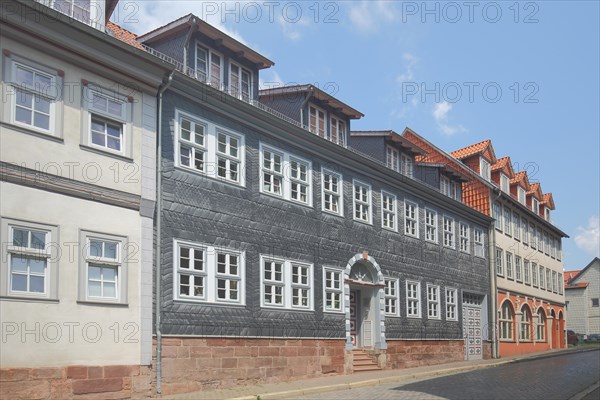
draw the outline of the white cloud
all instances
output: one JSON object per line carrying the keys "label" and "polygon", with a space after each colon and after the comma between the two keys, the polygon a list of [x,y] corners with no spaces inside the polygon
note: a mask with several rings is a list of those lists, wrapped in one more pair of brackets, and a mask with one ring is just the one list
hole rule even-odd
{"label": "white cloud", "polygon": [[277,71],[272,68],[261,72],[259,80],[259,88],[261,89],[276,88],[274,87],[284,86],[285,84],[283,80],[277,72]]}
{"label": "white cloud", "polygon": [[301,39],[302,35],[301,30],[307,28],[310,24],[310,20],[305,12],[298,21],[292,21],[284,17],[284,15],[278,15],[277,21],[279,25],[284,36],[290,40],[297,41]]}
{"label": "white cloud", "polygon": [[462,133],[468,130],[461,125],[450,125],[448,121],[448,114],[453,108],[452,104],[451,104],[446,101],[436,104],[432,114],[437,123],[438,127],[443,134],[449,135],[453,135],[457,133]]}
{"label": "white cloud", "polygon": [[394,22],[397,18],[397,14],[394,8],[394,2],[381,0],[364,0],[359,2],[350,2],[350,7],[348,11],[349,18],[354,27],[360,31],[365,33],[375,31],[380,26],[382,22]]}
{"label": "white cloud", "polygon": [[593,216],[589,218],[587,227],[580,226],[577,228],[579,233],[574,239],[577,247],[594,256],[600,256],[600,218],[597,216]]}
{"label": "white cloud", "polygon": [[410,81],[414,80],[414,67],[418,61],[417,57],[410,53],[405,53],[401,56],[404,62],[404,70],[401,74],[397,76],[397,82],[401,84],[403,82]]}

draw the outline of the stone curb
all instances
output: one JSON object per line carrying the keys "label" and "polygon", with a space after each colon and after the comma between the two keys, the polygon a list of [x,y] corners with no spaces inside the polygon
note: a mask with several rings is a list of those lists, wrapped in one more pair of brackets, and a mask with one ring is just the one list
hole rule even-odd
{"label": "stone curb", "polygon": [[480,369],[495,367],[508,364],[548,358],[575,353],[599,350],[596,348],[590,348],[586,349],[567,349],[546,354],[515,359],[497,359],[500,361],[493,361],[488,364],[469,365],[465,366],[401,375],[385,377],[347,383],[319,386],[309,388],[267,393],[263,393],[233,398],[229,400],[256,400],[260,397],[261,400],[279,399],[314,394],[324,393],[379,385],[383,384],[399,382],[407,380],[438,376],[443,376]]}

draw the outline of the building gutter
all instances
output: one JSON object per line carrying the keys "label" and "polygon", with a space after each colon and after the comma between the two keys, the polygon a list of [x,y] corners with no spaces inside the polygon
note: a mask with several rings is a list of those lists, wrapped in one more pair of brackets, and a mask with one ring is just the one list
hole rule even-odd
{"label": "building gutter", "polygon": [[158,90],[157,107],[158,111],[157,122],[158,127],[157,132],[158,136],[157,141],[157,172],[156,183],[157,187],[156,228],[155,265],[155,328],[157,341],[156,354],[156,391],[159,396],[161,392],[162,366],[161,358],[162,353],[161,312],[161,238],[161,227],[162,217],[161,213],[162,207],[162,115],[162,101],[163,93],[168,89],[173,80],[174,70],[165,75],[163,82]]}
{"label": "building gutter", "polygon": [[[491,311],[492,323],[492,358],[494,359],[499,358],[499,347],[498,314],[498,296],[496,271],[495,248],[495,221],[490,224],[488,230],[489,245],[490,251],[489,259],[490,271],[490,292],[492,296],[492,307]],[[493,205],[502,195],[502,191],[498,189],[491,189],[492,196],[496,194],[496,198],[491,201],[490,210],[493,210]]]}

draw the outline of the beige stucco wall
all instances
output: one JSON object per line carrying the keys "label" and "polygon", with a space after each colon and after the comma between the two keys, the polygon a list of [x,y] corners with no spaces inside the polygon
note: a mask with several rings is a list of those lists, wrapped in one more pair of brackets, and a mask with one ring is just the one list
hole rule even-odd
{"label": "beige stucco wall", "polygon": [[[0,362],[3,368],[14,367],[58,366],[78,364],[93,365],[122,364],[140,364],[140,272],[139,254],[133,256],[128,264],[128,305],[97,305],[78,303],[78,285],[79,257],[70,255],[66,243],[79,242],[79,229],[89,230],[128,237],[129,243],[139,243],[142,235],[139,212],[64,196],[8,183],[0,182],[0,212],[2,216],[58,226],[59,241],[62,253],[58,263],[59,274],[58,283],[58,302],[13,300],[5,299],[0,300],[0,316],[2,327]],[[7,239],[2,236],[0,243],[6,243]]]}

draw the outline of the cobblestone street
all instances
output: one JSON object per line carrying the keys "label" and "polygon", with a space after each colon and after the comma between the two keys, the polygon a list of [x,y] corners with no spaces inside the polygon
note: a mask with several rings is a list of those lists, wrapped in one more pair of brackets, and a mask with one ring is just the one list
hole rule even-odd
{"label": "cobblestone street", "polygon": [[379,399],[383,400],[400,399],[414,400],[429,399],[438,399],[461,400],[467,399],[482,400],[530,399],[535,400],[566,400],[600,380],[600,350],[584,352],[526,361],[442,377],[411,382],[404,384],[393,383],[379,386],[299,397],[308,400],[343,399]]}

